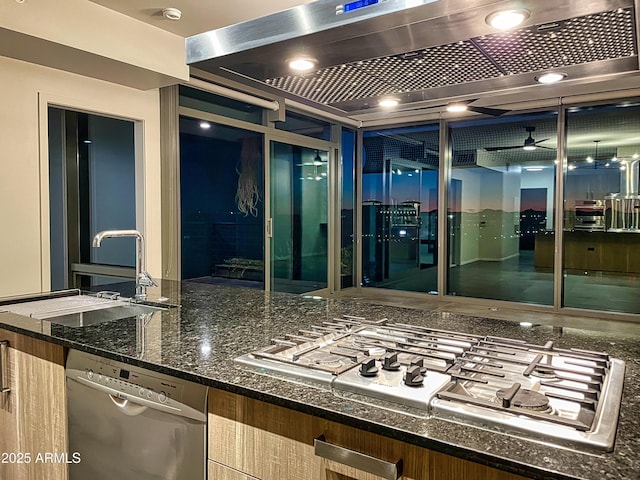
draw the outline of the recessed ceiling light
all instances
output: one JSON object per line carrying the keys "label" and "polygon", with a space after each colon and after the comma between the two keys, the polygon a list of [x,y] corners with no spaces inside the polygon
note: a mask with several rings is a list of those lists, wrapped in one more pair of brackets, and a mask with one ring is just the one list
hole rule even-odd
{"label": "recessed ceiling light", "polygon": [[535,77],[536,81],[543,84],[552,84],[560,81],[564,79],[567,75],[561,72],[548,72]]}
{"label": "recessed ceiling light", "polygon": [[308,57],[297,57],[289,60],[288,63],[289,67],[293,70],[301,72],[311,71],[316,65],[316,61]]}
{"label": "recessed ceiling light", "polygon": [[175,21],[177,21],[181,19],[182,14],[181,10],[171,7],[167,7],[169,8],[164,8],[162,11],[163,17],[168,20]]}
{"label": "recessed ceiling light", "polygon": [[485,18],[486,23],[495,28],[501,30],[508,30],[517,27],[530,17],[530,11],[523,9],[517,10],[509,10],[494,12]]}
{"label": "recessed ceiling light", "polygon": [[212,126],[211,125],[209,122],[203,121],[198,125],[203,129],[208,129]]}
{"label": "recessed ceiling light", "polygon": [[387,98],[382,98],[378,103],[379,106],[387,108],[394,107],[398,105],[399,103],[399,99],[391,97],[385,97]]}
{"label": "recessed ceiling light", "polygon": [[448,105],[447,105],[446,109],[448,112],[457,113],[463,112],[468,110],[468,106],[466,104],[462,103],[452,103]]}
{"label": "recessed ceiling light", "polygon": [[543,170],[543,167],[528,167],[527,166],[526,171],[534,172],[538,172]]}
{"label": "recessed ceiling light", "polygon": [[587,163],[592,163],[594,162],[594,158],[590,156],[587,156],[586,159]]}

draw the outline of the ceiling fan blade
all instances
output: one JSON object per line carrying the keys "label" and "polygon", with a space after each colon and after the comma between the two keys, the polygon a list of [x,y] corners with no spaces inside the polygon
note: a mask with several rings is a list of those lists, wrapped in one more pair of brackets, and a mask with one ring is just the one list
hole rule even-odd
{"label": "ceiling fan blade", "polygon": [[539,140],[535,141],[536,144],[544,142],[549,140],[551,138],[546,138],[548,139]]}
{"label": "ceiling fan blade", "polygon": [[484,107],[469,105],[468,104],[467,109],[473,112],[494,116],[500,116],[510,112],[510,110],[497,109],[497,108]]}
{"label": "ceiling fan blade", "polygon": [[549,150],[554,150],[555,152],[556,148],[543,146],[541,145],[536,145],[536,148],[546,149]]}
{"label": "ceiling fan blade", "polygon": [[484,150],[488,152],[501,151],[503,150],[520,149],[522,148],[522,145],[516,145],[518,146],[514,146],[494,147],[484,147]]}

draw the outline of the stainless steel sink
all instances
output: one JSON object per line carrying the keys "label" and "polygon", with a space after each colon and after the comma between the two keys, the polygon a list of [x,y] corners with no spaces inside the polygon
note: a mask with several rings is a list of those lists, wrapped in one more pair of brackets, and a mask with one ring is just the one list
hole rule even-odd
{"label": "stainless steel sink", "polygon": [[30,301],[0,305],[0,311],[5,311],[30,317],[45,320],[58,324],[75,327],[83,327],[105,322],[127,318],[143,316],[150,318],[153,314],[167,309],[167,307],[137,303],[127,299],[118,298],[114,296],[107,298],[99,296],[81,294]]}

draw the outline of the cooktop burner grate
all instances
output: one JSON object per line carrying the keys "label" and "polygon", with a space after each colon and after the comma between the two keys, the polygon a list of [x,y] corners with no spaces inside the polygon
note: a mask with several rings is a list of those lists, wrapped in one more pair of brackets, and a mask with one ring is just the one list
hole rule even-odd
{"label": "cooktop burner grate", "polygon": [[609,357],[606,353],[559,348],[551,341],[538,345],[519,340],[492,336],[481,336],[383,320],[371,323],[357,316],[332,319],[290,335],[274,339],[272,345],[235,359],[240,363],[271,374],[276,373],[287,378],[309,380],[340,395],[351,394],[403,408],[411,407],[431,416],[484,427],[494,425],[511,432],[526,432],[527,437],[553,438],[560,444],[593,446],[599,449],[611,449],[614,441],[622,389],[624,362]]}

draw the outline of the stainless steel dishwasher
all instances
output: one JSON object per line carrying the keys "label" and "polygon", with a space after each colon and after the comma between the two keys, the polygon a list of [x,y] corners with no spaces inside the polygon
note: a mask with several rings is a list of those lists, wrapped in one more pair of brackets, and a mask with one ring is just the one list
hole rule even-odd
{"label": "stainless steel dishwasher", "polygon": [[75,350],[70,350],[67,360],[66,377],[68,413],[69,452],[76,453],[77,463],[69,463],[70,480],[151,480],[206,479],[206,417],[207,387]]}

